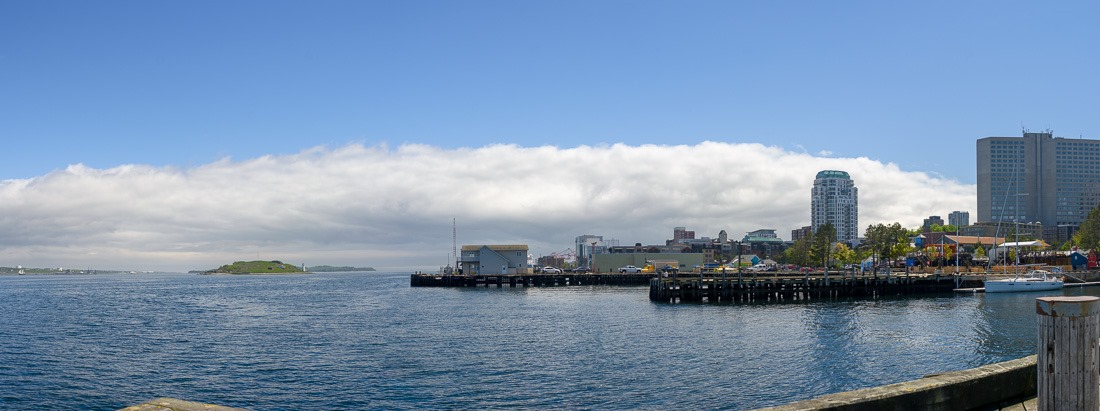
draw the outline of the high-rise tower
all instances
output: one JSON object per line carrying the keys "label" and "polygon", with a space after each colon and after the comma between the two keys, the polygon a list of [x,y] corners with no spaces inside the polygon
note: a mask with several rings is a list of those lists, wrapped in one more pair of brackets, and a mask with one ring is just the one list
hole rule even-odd
{"label": "high-rise tower", "polygon": [[1034,133],[1025,130],[1022,137],[988,137],[977,140],[977,222],[999,222],[1042,223],[1044,232],[1052,233],[1060,227],[1075,228],[1083,222],[1088,213],[1100,203],[1100,140],[1055,138],[1050,130]]}
{"label": "high-rise tower", "polygon": [[813,231],[817,233],[818,227],[830,222],[836,230],[838,242],[852,244],[857,240],[859,231],[858,218],[858,190],[847,172],[832,170],[825,170],[817,173],[812,191],[811,204],[811,226]]}

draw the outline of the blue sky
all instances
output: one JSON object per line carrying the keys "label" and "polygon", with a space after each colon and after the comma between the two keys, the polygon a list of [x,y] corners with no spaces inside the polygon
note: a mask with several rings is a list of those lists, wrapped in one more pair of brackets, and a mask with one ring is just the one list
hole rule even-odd
{"label": "blue sky", "polygon": [[423,143],[443,147],[476,147],[499,143],[569,147],[587,144],[690,144],[703,141],[750,142],[841,157],[865,157],[898,164],[905,170],[935,172],[968,184],[974,181],[974,139],[994,135],[1018,135],[1022,126],[1067,137],[1100,138],[1092,102],[1097,93],[1098,4],[1091,2],[882,2],[582,1],[526,2],[234,1],[230,2],[40,1],[0,3],[0,131],[7,154],[0,163],[0,179],[33,177],[76,163],[105,168],[125,164],[195,166],[226,157],[245,159],[270,154],[290,154],[318,145]]}
{"label": "blue sky", "polygon": [[860,225],[894,222],[915,228],[927,216],[975,210],[975,140],[987,136],[1018,136],[1022,129],[1053,129],[1056,136],[1100,139],[1096,108],[1100,2],[1069,2],[523,1],[238,1],[12,1],[0,3],[0,265],[186,270],[213,267],[244,257],[266,257],[290,262],[425,269],[445,263],[454,218],[463,244],[529,244],[536,256],[569,248],[575,235],[594,234],[630,243],[660,244],[680,225],[707,237],[774,227],[782,239],[809,222],[809,189],[817,170],[848,170],[860,189]]}

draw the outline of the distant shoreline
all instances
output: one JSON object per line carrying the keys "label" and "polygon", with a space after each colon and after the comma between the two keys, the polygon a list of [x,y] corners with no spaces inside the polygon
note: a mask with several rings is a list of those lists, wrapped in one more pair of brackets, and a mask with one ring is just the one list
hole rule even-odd
{"label": "distant shoreline", "polygon": [[90,272],[68,271],[55,271],[53,272],[26,272],[21,274],[16,272],[0,272],[0,276],[33,276],[56,275],[104,275],[127,274],[143,274],[141,273],[133,273],[126,271],[100,271]]}
{"label": "distant shoreline", "polygon": [[203,272],[199,275],[225,275],[230,276],[253,275],[300,275],[317,274],[313,272],[303,271],[305,272],[256,272],[244,273],[222,272]]}

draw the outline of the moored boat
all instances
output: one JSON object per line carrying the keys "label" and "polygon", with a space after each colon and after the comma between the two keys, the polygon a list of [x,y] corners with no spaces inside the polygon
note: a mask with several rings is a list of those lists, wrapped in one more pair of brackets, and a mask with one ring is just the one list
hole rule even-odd
{"label": "moored boat", "polygon": [[1046,270],[1032,270],[1025,275],[1007,279],[989,280],[985,280],[985,292],[989,293],[1002,292],[1016,292],[1047,291],[1061,289],[1064,285],[1063,279]]}

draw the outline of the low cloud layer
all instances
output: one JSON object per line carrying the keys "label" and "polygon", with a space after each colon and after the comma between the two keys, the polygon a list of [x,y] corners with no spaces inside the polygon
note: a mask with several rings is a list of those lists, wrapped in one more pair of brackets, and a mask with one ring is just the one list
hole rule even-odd
{"label": "low cloud layer", "polygon": [[896,166],[865,158],[825,158],[762,145],[707,142],[692,146],[618,145],[577,148],[498,146],[452,150],[416,144],[397,147],[352,145],[337,149],[316,148],[292,155],[221,161],[188,169],[127,165],[104,170],[75,165],[33,179],[0,181],[0,265],[145,270],[206,269],[241,259],[277,259],[297,264],[368,265],[383,269],[428,269],[445,264],[451,251],[451,218],[457,219],[459,244],[528,243],[537,256],[571,248],[574,236],[593,233],[625,243],[661,243],[671,236],[673,226],[684,226],[702,236],[714,237],[724,228],[733,238],[758,228],[774,228],[785,239],[792,229],[809,224],[810,191],[816,172],[828,169],[849,171],[859,190],[859,226],[892,221],[913,228],[930,214],[944,215],[955,210],[974,211],[976,188],[924,172],[899,170]]}

